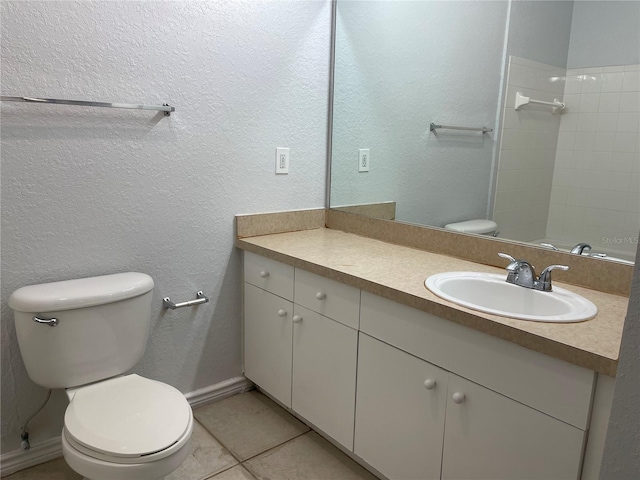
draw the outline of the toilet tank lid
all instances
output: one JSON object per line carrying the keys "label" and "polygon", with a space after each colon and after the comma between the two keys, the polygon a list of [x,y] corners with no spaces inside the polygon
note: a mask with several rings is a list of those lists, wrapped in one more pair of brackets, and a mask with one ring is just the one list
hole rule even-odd
{"label": "toilet tank lid", "polygon": [[481,219],[477,219],[460,222],[447,224],[444,228],[450,230],[467,233],[478,233],[478,234],[494,232],[497,228],[497,223],[491,220]]}
{"label": "toilet tank lid", "polygon": [[107,304],[135,297],[151,291],[154,286],[153,280],[148,274],[133,272],[115,274],[63,281],[26,286],[18,289],[10,297],[8,303],[13,310],[23,312],[44,312],[61,311]]}

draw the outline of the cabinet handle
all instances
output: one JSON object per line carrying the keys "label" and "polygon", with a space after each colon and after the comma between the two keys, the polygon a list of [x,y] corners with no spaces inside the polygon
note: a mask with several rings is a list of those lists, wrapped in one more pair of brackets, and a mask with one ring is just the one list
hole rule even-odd
{"label": "cabinet handle", "polygon": [[432,379],[429,378],[424,381],[424,387],[428,390],[432,390],[436,385],[436,381]]}
{"label": "cabinet handle", "polygon": [[281,317],[285,317],[287,315],[287,311],[283,309],[279,309],[277,313],[278,316]]}
{"label": "cabinet handle", "polygon": [[303,319],[302,317],[298,315],[294,315],[292,319],[293,323],[300,323]]}
{"label": "cabinet handle", "polygon": [[455,392],[452,397],[453,402],[457,404],[460,404],[464,402],[465,400],[465,394],[460,392]]}
{"label": "cabinet handle", "polygon": [[260,275],[261,278],[267,278],[269,276],[269,272],[267,271],[261,271],[259,275]]}
{"label": "cabinet handle", "polygon": [[322,292],[317,292],[315,296],[317,300],[324,300],[326,297],[326,293]]}

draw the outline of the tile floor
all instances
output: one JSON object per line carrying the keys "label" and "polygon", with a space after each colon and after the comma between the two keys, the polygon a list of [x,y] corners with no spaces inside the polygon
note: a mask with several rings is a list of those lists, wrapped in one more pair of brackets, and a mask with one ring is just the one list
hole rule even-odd
{"label": "tile floor", "polygon": [[[265,396],[256,391],[251,391],[194,409],[195,422],[190,454],[178,470],[167,476],[166,480],[376,480],[376,478],[320,436]],[[4,480],[82,480],[81,476],[72,471],[60,458],[8,476]]]}

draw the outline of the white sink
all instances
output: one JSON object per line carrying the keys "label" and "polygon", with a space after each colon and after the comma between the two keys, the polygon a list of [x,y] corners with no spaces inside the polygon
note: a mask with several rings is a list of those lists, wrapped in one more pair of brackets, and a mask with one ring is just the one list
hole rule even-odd
{"label": "white sink", "polygon": [[506,275],[474,272],[448,272],[429,276],[425,282],[425,286],[436,295],[444,299],[468,308],[495,315],[524,320],[543,322],[579,322],[593,318],[598,312],[597,308],[592,302],[581,296],[567,290],[554,286],[552,292],[544,292],[506,283]]}

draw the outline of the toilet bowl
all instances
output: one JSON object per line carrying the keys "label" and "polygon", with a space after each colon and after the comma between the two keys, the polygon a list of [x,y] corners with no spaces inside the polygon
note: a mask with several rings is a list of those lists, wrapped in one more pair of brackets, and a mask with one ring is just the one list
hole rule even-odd
{"label": "toilet bowl", "polygon": [[483,235],[497,236],[499,232],[497,230],[497,223],[491,220],[481,219],[470,220],[461,222],[451,223],[444,226],[445,229],[464,233],[482,234]]}
{"label": "toilet bowl", "polygon": [[14,310],[18,343],[28,374],[33,381],[48,388],[64,388],[70,401],[65,413],[62,435],[63,456],[71,468],[89,480],[159,480],[178,468],[189,453],[193,422],[191,407],[180,391],[169,385],[134,374],[125,374],[142,358],[149,331],[153,280],[148,275],[130,272],[119,274],[23,287],[12,294],[8,303]]}
{"label": "toilet bowl", "polygon": [[189,442],[193,427],[193,418],[190,406],[182,394],[171,386],[133,374],[66,391],[70,402],[65,414],[62,440],[64,457],[73,470],[92,480],[130,480],[162,478],[177,468],[189,453]]}

